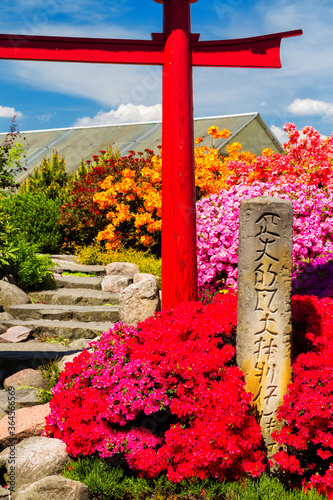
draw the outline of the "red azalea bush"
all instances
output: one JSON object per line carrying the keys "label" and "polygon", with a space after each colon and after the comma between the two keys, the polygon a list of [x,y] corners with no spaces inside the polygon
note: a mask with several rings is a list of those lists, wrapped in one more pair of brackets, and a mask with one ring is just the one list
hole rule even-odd
{"label": "red azalea bush", "polygon": [[[286,446],[286,450],[278,452],[273,459],[288,476],[291,482],[301,484],[307,488],[314,487],[322,494],[326,494],[329,499],[333,499],[333,300],[328,298],[319,299],[313,296],[309,297],[302,297],[294,296],[292,303],[294,335],[296,347],[294,355],[296,360],[293,366],[293,379],[278,415],[279,420],[285,422],[282,430],[275,436],[278,442]],[[297,351],[302,353],[297,357]]]}
{"label": "red azalea bush", "polygon": [[327,187],[331,188],[333,185],[333,134],[327,138],[321,137],[319,132],[308,126],[303,128],[301,132],[296,129],[295,125],[291,123],[287,123],[283,128],[288,133],[289,139],[284,145],[285,150],[285,154],[274,154],[269,150],[264,150],[263,155],[256,158],[254,162],[236,161],[228,162],[228,167],[232,174],[227,178],[226,183],[229,187],[239,184],[249,185],[256,181],[264,182],[283,183],[292,183],[299,182],[303,184],[318,187]]}
{"label": "red azalea bush", "polygon": [[58,384],[53,391],[50,414],[47,418],[46,434],[64,441],[70,454],[74,456],[97,453],[103,458],[115,458],[121,455],[132,469],[149,478],[155,477],[164,472],[170,480],[177,482],[185,478],[197,477],[201,478],[212,477],[222,480],[239,478],[248,473],[257,477],[264,469],[264,456],[260,449],[261,443],[260,429],[249,409],[250,397],[245,391],[241,372],[235,365],[233,345],[236,319],[236,295],[229,293],[207,306],[193,302],[180,304],[172,310],[166,310],[139,324],[137,328],[117,324],[114,329],[103,334],[101,340],[90,344],[92,352],[83,351],[62,373]]}

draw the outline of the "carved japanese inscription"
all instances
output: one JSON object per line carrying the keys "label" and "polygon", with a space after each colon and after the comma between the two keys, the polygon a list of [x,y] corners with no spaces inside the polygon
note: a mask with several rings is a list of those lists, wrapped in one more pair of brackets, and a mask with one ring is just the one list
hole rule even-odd
{"label": "carved japanese inscription", "polygon": [[293,215],[292,202],[274,197],[262,196],[242,201],[240,206],[238,265],[237,356],[238,367],[243,371],[247,390],[253,394],[252,405],[261,427],[263,436],[269,457],[278,450],[278,446],[271,437],[272,432],[278,428],[277,413],[287,389],[291,376],[291,287],[292,265],[292,235]]}

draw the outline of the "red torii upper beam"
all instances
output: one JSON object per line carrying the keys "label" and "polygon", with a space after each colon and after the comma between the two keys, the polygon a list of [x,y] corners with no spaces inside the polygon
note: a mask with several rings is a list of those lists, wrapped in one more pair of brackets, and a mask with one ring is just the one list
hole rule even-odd
{"label": "red torii upper beam", "polygon": [[[64,37],[26,35],[28,36],[0,34],[0,59],[34,60],[68,62],[102,63],[109,64],[164,65],[164,34],[152,34],[153,40],[132,40]],[[280,53],[280,46],[282,38],[297,36],[301,34],[301,30],[290,31],[241,39],[237,39],[210,41],[198,41],[199,35],[191,35],[192,66],[277,68],[281,68]]]}
{"label": "red torii upper beam", "polygon": [[292,31],[236,40],[199,41],[199,35],[191,34],[190,5],[198,0],[154,0],[163,4],[163,34],[152,34],[152,40],[128,40],[40,36],[0,35],[0,59],[122,64],[163,65],[163,106],[162,137],[163,159],[162,190],[162,293],[163,307],[173,306],[182,301],[197,300],[197,276],[194,157],[192,66],[232,67],[280,68],[280,45],[282,38],[297,36],[303,34],[301,30]]}

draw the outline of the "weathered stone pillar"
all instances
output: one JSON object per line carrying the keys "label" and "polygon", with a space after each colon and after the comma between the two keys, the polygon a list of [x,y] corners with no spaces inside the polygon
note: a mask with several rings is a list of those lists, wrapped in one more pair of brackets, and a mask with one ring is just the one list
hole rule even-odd
{"label": "weathered stone pillar", "polygon": [[243,200],[240,207],[239,232],[238,270],[237,343],[236,347],[238,367],[243,371],[247,390],[253,394],[253,408],[261,427],[269,458],[278,450],[278,445],[271,439],[271,433],[278,428],[277,413],[279,407],[283,402],[291,376],[291,297],[293,210],[291,201],[266,196]]}

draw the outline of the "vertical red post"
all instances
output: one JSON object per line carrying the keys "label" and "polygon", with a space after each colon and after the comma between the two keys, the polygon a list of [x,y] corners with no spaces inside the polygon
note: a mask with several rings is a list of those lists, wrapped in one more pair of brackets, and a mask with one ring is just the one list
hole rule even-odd
{"label": "vertical red post", "polygon": [[162,149],[163,166],[162,173],[162,302],[163,308],[174,306],[183,301],[197,301],[196,215],[195,208],[194,147],[193,114],[193,94],[192,73],[190,0],[164,0],[163,4],[165,44],[163,74],[163,116]]}

